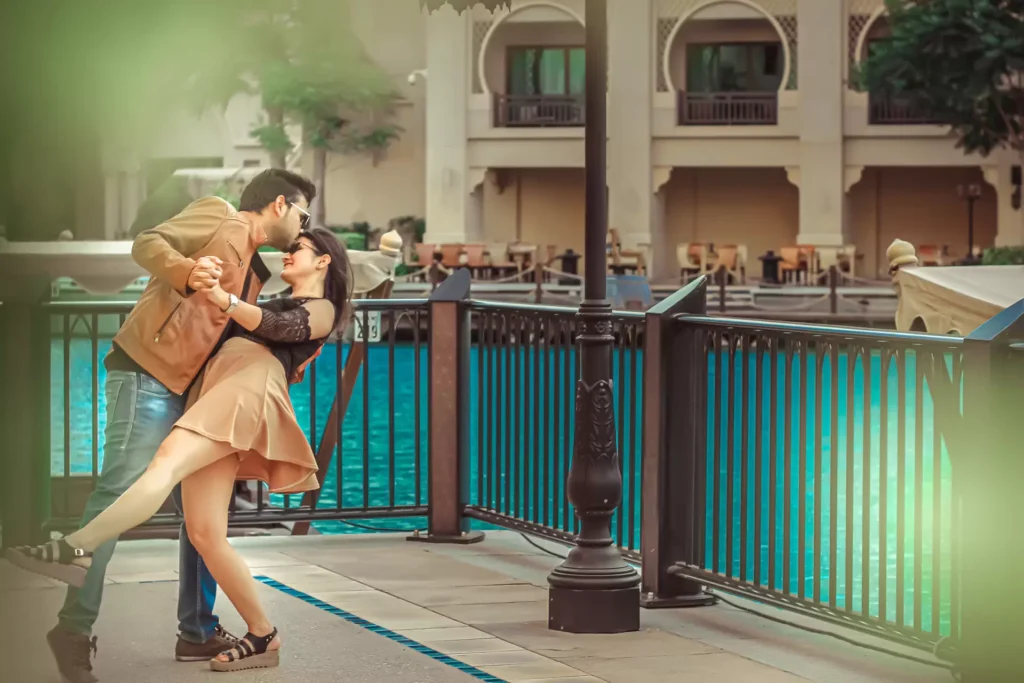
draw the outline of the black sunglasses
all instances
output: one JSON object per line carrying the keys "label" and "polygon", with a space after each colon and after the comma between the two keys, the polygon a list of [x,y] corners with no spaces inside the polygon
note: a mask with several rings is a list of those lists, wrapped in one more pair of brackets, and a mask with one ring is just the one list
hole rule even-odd
{"label": "black sunglasses", "polygon": [[307,211],[303,209],[293,202],[290,202],[289,205],[297,210],[300,214],[300,229],[306,229],[309,223],[311,218],[311,214]]}
{"label": "black sunglasses", "polygon": [[287,254],[293,255],[303,248],[307,248],[319,257],[322,253],[312,245],[306,244],[297,240],[282,251]]}

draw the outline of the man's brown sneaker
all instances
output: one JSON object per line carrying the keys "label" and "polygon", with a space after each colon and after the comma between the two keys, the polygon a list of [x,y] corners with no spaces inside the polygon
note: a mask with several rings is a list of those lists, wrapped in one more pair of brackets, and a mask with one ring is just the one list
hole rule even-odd
{"label": "man's brown sneaker", "polygon": [[91,657],[97,650],[97,638],[69,632],[58,625],[45,636],[55,660],[63,683],[97,683],[98,679],[92,672]]}
{"label": "man's brown sneaker", "polygon": [[190,662],[207,661],[214,658],[219,654],[233,647],[238,643],[238,639],[218,625],[213,636],[203,643],[196,643],[186,640],[179,634],[175,650],[175,659],[180,662]]}

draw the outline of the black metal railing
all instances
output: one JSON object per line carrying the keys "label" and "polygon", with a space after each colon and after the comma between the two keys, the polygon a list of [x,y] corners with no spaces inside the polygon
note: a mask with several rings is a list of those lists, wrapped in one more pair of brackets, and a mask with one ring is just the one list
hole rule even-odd
{"label": "black metal railing", "polygon": [[[620,551],[643,565],[643,603],[649,607],[706,604],[708,586],[917,647],[942,650],[974,667],[1015,647],[1010,624],[1020,613],[1019,547],[1013,522],[1020,517],[1019,484],[1024,474],[1015,427],[1024,368],[1020,358],[1024,301],[1014,305],[962,338],[706,316],[707,278],[700,278],[644,313],[614,314],[613,385],[623,494],[611,530]],[[319,499],[253,495],[236,497],[231,519],[235,526],[428,516],[430,541],[475,541],[469,522],[476,521],[571,542],[578,527],[565,486],[576,434],[574,396],[578,376],[576,309],[471,301],[469,271],[459,270],[438,286],[430,300],[358,302],[356,315],[368,330],[379,311],[381,338],[329,346],[293,391],[297,415],[323,459],[324,486]],[[28,343],[33,377],[51,389],[31,399],[33,420],[50,418],[48,437],[33,440],[33,464],[50,455],[49,502],[32,494],[19,499],[34,517],[46,506],[51,528],[72,525],[102,465],[103,401],[101,360],[131,303],[54,302],[32,309],[31,338],[51,341],[43,351]],[[36,469],[5,481],[5,527],[33,539],[41,534],[13,513],[9,495],[36,484]],[[175,523],[178,517],[168,511],[153,523]],[[359,359],[358,376],[343,368]]]}
{"label": "black metal railing", "polygon": [[678,126],[699,125],[776,125],[778,121],[778,96],[777,92],[765,93],[733,92],[704,93],[680,91],[678,95]]}
{"label": "black metal railing", "polygon": [[935,117],[925,110],[906,99],[893,96],[870,94],[869,99],[869,124],[874,125],[936,125],[940,123]]}
{"label": "black metal railing", "polygon": [[703,464],[687,492],[707,502],[698,508],[700,552],[676,562],[676,569],[690,578],[773,595],[815,611],[820,609],[930,643],[956,632],[956,595],[952,525],[954,498],[944,430],[934,395],[940,381],[954,392],[948,397],[959,405],[962,369],[959,340],[914,340],[912,348],[888,335],[837,336],[834,331],[813,326],[738,325],[731,321],[680,320],[680,334],[691,336],[706,374],[703,391],[707,415]]}
{"label": "black metal railing", "polygon": [[[292,386],[290,391],[297,419],[306,429],[312,449],[321,451],[322,486],[315,496],[269,494],[264,484],[239,485],[231,506],[230,521],[233,526],[317,522],[321,530],[338,532],[347,530],[338,520],[426,516],[429,461],[427,381],[427,300],[357,300],[349,338],[327,344],[306,372],[303,382]],[[106,405],[102,389],[103,359],[119,326],[134,303],[57,302],[44,305],[51,332],[51,517],[48,527],[62,529],[76,524],[102,466]],[[176,525],[181,519],[169,501],[148,524],[154,526]]]}
{"label": "black metal railing", "polygon": [[[465,514],[476,519],[561,540],[571,540],[579,524],[565,491],[575,436],[575,393],[578,376],[576,308],[472,302],[472,319],[476,337],[470,354],[474,373],[468,404],[471,415],[470,462],[471,483]],[[640,536],[642,376],[643,314],[616,312],[614,322],[613,382],[619,442],[619,459],[623,480],[623,497],[613,521],[614,540],[623,550],[638,552]]]}
{"label": "black metal railing", "polygon": [[645,524],[645,561],[661,554],[644,576],[653,595],[695,594],[703,584],[923,647],[959,635],[959,499],[950,456],[963,442],[962,391],[964,378],[963,339],[836,327],[707,317],[702,314],[704,292],[694,286],[691,313],[672,311],[672,301],[663,306],[658,329],[664,344],[646,361],[660,364],[665,383],[661,418],[679,416],[656,432],[644,449],[670,498],[655,509],[668,517]]}
{"label": "black metal railing", "polygon": [[585,125],[584,99],[583,95],[510,95],[497,92],[494,96],[494,127],[579,127]]}

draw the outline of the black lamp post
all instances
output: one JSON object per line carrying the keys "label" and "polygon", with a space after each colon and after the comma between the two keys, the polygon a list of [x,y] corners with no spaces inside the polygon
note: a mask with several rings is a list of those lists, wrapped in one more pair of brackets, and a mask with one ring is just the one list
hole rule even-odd
{"label": "black lamp post", "polygon": [[967,256],[965,260],[968,263],[973,263],[975,259],[974,248],[974,207],[975,203],[981,196],[982,190],[980,184],[976,183],[958,184],[957,189],[958,195],[962,198],[966,200],[968,207],[968,249]]}
{"label": "black lamp post", "polygon": [[[610,633],[639,630],[639,574],[624,561],[611,536],[611,518],[622,498],[622,478],[619,468],[612,385],[613,314],[606,296],[607,183],[606,178],[607,50],[607,0],[586,0],[585,19],[586,40],[585,149],[585,258],[584,299],[578,311],[579,379],[576,389],[574,451],[566,489],[580,521],[580,532],[566,560],[549,575],[549,629],[578,633]],[[448,3],[459,13],[478,3],[492,10],[508,6],[507,0],[420,0],[430,12]]]}

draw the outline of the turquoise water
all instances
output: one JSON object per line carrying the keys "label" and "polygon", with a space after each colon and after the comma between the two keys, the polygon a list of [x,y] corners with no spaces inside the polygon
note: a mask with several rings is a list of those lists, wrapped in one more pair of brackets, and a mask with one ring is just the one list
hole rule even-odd
{"label": "turquoise water", "polygon": [[[721,393],[716,396],[717,358],[710,362],[706,501],[709,511],[718,508],[722,521],[715,544],[715,528],[709,523],[705,536],[705,568],[741,577],[741,552],[746,551],[745,579],[753,581],[756,564],[760,568],[760,585],[863,612],[866,598],[867,614],[910,627],[918,615],[922,631],[949,634],[951,617],[952,478],[948,453],[935,428],[933,401],[926,380],[917,376],[916,355],[907,352],[902,376],[894,360],[883,371],[881,354],[874,352],[865,370],[865,358],[840,355],[833,368],[833,358],[808,355],[806,378],[799,357],[787,369],[784,357],[778,357],[777,416],[774,462],[771,451],[771,390],[768,364],[763,365],[763,383],[757,387],[754,357],[746,359],[748,392],[743,391],[744,357],[738,353],[732,373],[726,356],[721,359]],[[789,423],[789,508],[785,508],[787,447],[785,377],[791,380]],[[769,583],[770,529],[775,531],[776,577]],[[758,390],[761,395],[761,449],[755,444]],[[731,400],[733,417],[732,450],[729,446],[728,413]],[[755,527],[755,497],[760,492],[760,528]],[[789,563],[790,583],[784,584],[783,567]],[[802,586],[799,579],[801,556],[806,569]],[[792,540],[787,557],[783,540],[787,533]],[[806,416],[805,431],[801,435],[800,408]],[[742,434],[745,422],[749,436],[745,451]],[[799,476],[802,469],[806,477],[802,497]],[[821,530],[815,546],[815,515]],[[900,398],[905,408],[900,430]],[[748,536],[741,538],[744,517]],[[771,488],[773,461],[776,487]],[[901,510],[904,534],[899,534]],[[835,526],[835,548],[830,539]],[[733,490],[730,509],[729,482]],[[815,557],[821,560],[815,573]]]}
{"label": "turquoise water", "polygon": [[[948,453],[934,437],[931,399],[926,386],[921,389],[920,413],[913,355],[909,357],[903,382],[892,365],[885,377],[889,400],[883,410],[881,358],[871,356],[870,387],[865,387],[863,360],[856,360],[852,370],[842,355],[833,373],[831,357],[821,360],[821,401],[812,371],[802,389],[799,358],[788,370],[780,357],[774,491],[770,490],[771,394],[767,366],[758,389],[752,358],[748,360],[747,392],[743,393],[742,355],[738,354],[734,373],[723,363],[722,394],[714,401],[716,362],[710,364],[705,500],[709,514],[704,561],[706,569],[753,579],[756,563],[761,567],[761,586],[769,587],[769,529],[774,528],[777,575],[771,587],[829,602],[833,573],[836,582],[835,605],[860,609],[866,594],[868,614],[911,625],[917,607],[925,631],[932,631],[932,591],[939,590],[939,632],[948,633],[950,618],[950,502]],[[475,347],[471,359],[469,503],[487,502],[525,518],[573,529],[573,512],[564,502],[564,481],[573,439],[571,422],[575,350],[485,354],[481,362]],[[340,480],[336,459],[328,472],[319,505],[355,509],[427,503],[429,401],[427,348],[401,343],[389,351],[387,345],[371,345],[342,426]],[[102,362],[110,341],[100,343],[95,357],[89,340],[74,340],[70,346],[70,469],[73,474],[88,474],[103,461],[102,434],[105,415]],[[640,548],[640,510],[642,354],[615,354],[615,399],[630,409],[617,409],[624,482],[625,514],[616,515],[612,526],[623,546]],[[302,384],[291,388],[297,417],[316,443],[324,427],[334,395],[337,363],[349,349],[330,345]],[[64,474],[64,348],[60,341],[52,346],[52,474]],[[905,386],[904,454],[904,547],[897,545],[898,421],[897,395]],[[788,520],[784,503],[786,451],[784,378],[788,372],[792,382]],[[897,552],[905,558],[902,619],[897,621]],[[820,571],[814,577],[814,517],[820,500]],[[762,397],[760,469],[755,444],[757,391]],[[423,526],[423,519],[370,521],[378,527]],[[360,531],[339,522],[317,522],[326,534]],[[97,432],[92,425],[92,384],[94,371],[99,384]],[[798,585],[801,535],[805,540],[806,581]],[[507,411],[519,426],[517,434],[498,431]],[[799,411],[802,396],[806,406],[807,430],[801,447]],[[885,524],[880,523],[882,479],[887,483]],[[506,361],[520,371],[518,382],[508,386]],[[760,529],[754,530],[755,491],[760,490]],[[744,394],[749,441],[744,451],[742,439]],[[728,404],[733,404],[733,444],[728,442]],[[888,427],[884,469],[881,464],[883,422]],[[717,505],[721,522],[717,537],[710,518]],[[918,501],[923,511],[920,530],[912,523]],[[783,561],[791,568],[789,585],[783,585]],[[817,405],[823,417],[820,434],[814,426]],[[799,471],[806,474],[806,490],[800,498]],[[786,531],[793,542],[786,557],[783,541]],[[836,478],[835,507],[831,505],[833,470]],[[829,530],[835,524],[837,541],[832,549]],[[832,383],[837,383],[838,397],[833,406]],[[879,590],[879,577],[886,577],[885,592]],[[845,572],[848,552],[854,572]],[[740,538],[744,516],[748,535]],[[720,418],[716,448],[715,415]],[[728,504],[730,481],[733,492],[731,510]],[[934,579],[935,557],[941,581]],[[920,502],[915,478],[920,471]],[[915,585],[915,560],[921,580]],[[865,479],[865,443],[869,454]],[[848,489],[845,473],[853,469]]]}

